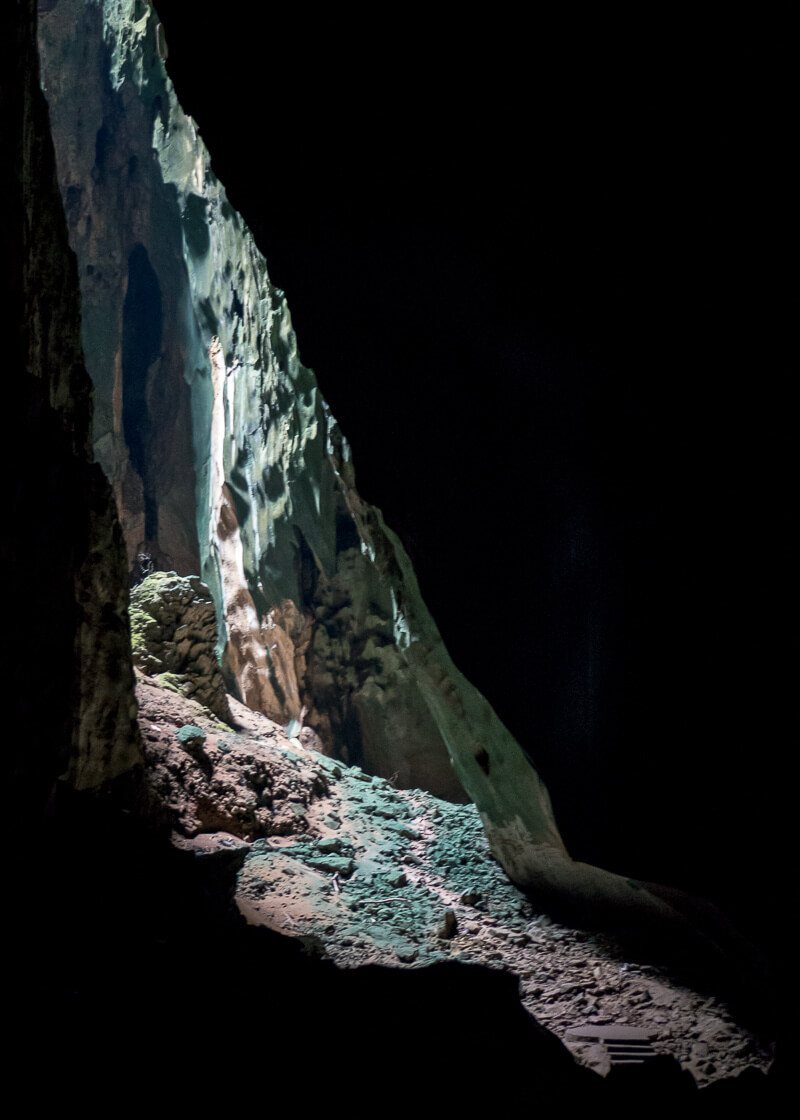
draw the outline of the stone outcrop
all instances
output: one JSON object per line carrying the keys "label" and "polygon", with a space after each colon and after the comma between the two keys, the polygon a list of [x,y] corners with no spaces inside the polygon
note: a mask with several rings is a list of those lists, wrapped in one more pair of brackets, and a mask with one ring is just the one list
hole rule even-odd
{"label": "stone outcrop", "polygon": [[[436,794],[464,800],[463,782],[452,766],[444,734],[405,649],[409,643],[439,641],[432,624],[414,588],[398,579],[405,561],[376,562],[375,550],[388,557],[402,548],[394,538],[377,539],[379,514],[367,530],[354,487],[349,448],[319,392],[314,375],[301,364],[284,294],[271,284],[264,261],[217,179],[193,122],[181,110],[163,66],[155,12],[133,0],[61,0],[40,18],[40,41],[65,208],[79,265],[84,311],[84,343],[96,393],[95,451],[113,483],[122,518],[132,574],[144,553],[157,568],[200,573],[217,603],[222,665],[230,691],[280,723],[303,722],[319,736],[327,751],[409,785],[424,785]],[[423,620],[422,630],[408,631],[408,612]]]}
{"label": "stone outcrop", "polygon": [[153,8],[136,0],[59,0],[40,20],[44,83],[51,111],[62,194],[78,265],[84,311],[84,345],[97,396],[96,451],[112,481],[125,525],[129,564],[135,570],[140,552],[183,574],[198,570],[217,603],[221,661],[230,691],[290,728],[306,723],[330,754],[446,798],[472,798],[479,810],[493,850],[513,880],[545,899],[589,910],[594,921],[605,912],[682,925],[674,905],[636,882],[570,860],[556,827],[547,790],[489,704],[456,669],[422,600],[408,556],[377,510],[359,498],[349,447],[299,354],[286,299],[269,279],[265,261],[217,179],[193,121],[181,110],[163,65],[166,45]]}
{"label": "stone outcrop", "polygon": [[5,279],[11,278],[10,319],[13,326],[6,355],[9,365],[3,411],[14,427],[2,443],[13,461],[3,464],[7,487],[1,580],[8,592],[10,651],[3,683],[16,708],[18,733],[4,757],[15,810],[41,812],[61,779],[78,789],[94,788],[133,769],[142,759],[136,722],[127,610],[127,575],[122,539],[110,488],[91,451],[92,388],[81,351],[79,286],[75,258],[69,246],[56,176],[47,107],[41,92],[35,42],[35,4],[18,2],[2,7],[3,77],[11,80],[2,105],[9,129],[4,145],[9,196],[3,224],[10,250],[3,254]]}
{"label": "stone outcrop", "polygon": [[279,726],[260,716],[250,734],[219,725],[195,698],[182,697],[164,689],[162,679],[143,677],[137,685],[147,766],[146,783],[159,814],[182,836],[189,837],[220,831],[249,841],[268,836],[286,836],[303,833],[308,829],[307,812],[312,802],[328,791],[324,771],[311,755],[294,747]]}
{"label": "stone outcrop", "polygon": [[147,675],[158,677],[161,684],[195,700],[227,722],[231,721],[224,681],[216,659],[217,631],[215,606],[208,589],[198,577],[180,577],[174,572],[149,574],[149,576],[131,590],[130,614],[134,665]]}
{"label": "stone outcrop", "polygon": [[110,2],[58,3],[39,13],[39,32],[45,44],[43,84],[50,106],[60,182],[72,245],[77,251],[82,303],[82,335],[88,368],[96,390],[92,439],[95,455],[111,483],[121,520],[131,569],[139,552],[149,554],[158,567],[197,572],[199,563],[195,525],[189,389],[183,353],[186,294],[181,249],[181,223],[168,220],[171,193],[165,183],[150,173],[153,115],[159,112],[156,88],[151,99],[137,96],[136,85],[147,87],[149,70],[159,62],[139,54],[128,82],[123,84],[122,53],[111,59],[103,31],[113,23],[132,51],[152,18],[147,4]]}
{"label": "stone outcrop", "polygon": [[[12,883],[24,875],[25,891],[13,894],[22,936],[10,942],[14,971],[9,1011],[17,1026],[10,1066],[26,1071],[30,1037],[38,1037],[37,1060],[57,1095],[76,1075],[87,1098],[105,1102],[131,1081],[131,1057],[153,1030],[153,1008],[168,1004],[176,1013],[165,1017],[158,1037],[173,1059],[152,1072],[146,1060],[138,1063],[134,1092],[151,1101],[155,1091],[185,1104],[231,1097],[229,1064],[212,1062],[195,1093],[185,1075],[199,1053],[194,1009],[201,1000],[207,1022],[234,1025],[239,1096],[256,1106],[263,1102],[263,1078],[249,1074],[262,1068],[266,1044],[274,1067],[300,1084],[308,1072],[308,1051],[296,1042],[335,1008],[337,1034],[359,1040],[359,1068],[352,1070],[361,1091],[378,1100],[395,1074],[385,1056],[405,1053],[425,1022],[436,1045],[417,1048],[412,1070],[435,1108],[527,1103],[533,1083],[539,1099],[571,1102],[587,1082],[555,1041],[519,1010],[515,978],[504,973],[452,964],[402,973],[373,968],[346,975],[306,957],[279,937],[254,936],[219,920],[226,898],[207,868],[219,855],[196,853],[188,860],[155,841],[131,814],[110,813],[104,798],[76,798],[69,813],[26,832],[27,857],[12,861]],[[41,811],[60,776],[82,789],[131,770],[142,758],[133,723],[132,676],[125,609],[127,566],[107,484],[88,451],[90,388],[79,356],[75,275],[57,205],[45,110],[37,89],[33,0],[13,0],[0,8],[0,49],[11,56],[0,77],[27,77],[0,105],[13,124],[7,138],[12,199],[2,229],[10,239],[5,272],[21,282],[12,297],[12,362],[6,404],[18,439],[3,441],[16,460],[4,473],[11,492],[6,508],[8,532],[0,555],[14,647],[3,677],[21,718],[16,739],[4,753],[15,819],[31,825],[31,809]],[[190,761],[204,758],[204,740],[188,726],[176,745]],[[330,1104],[330,1077],[305,1088],[305,1104]],[[480,1056],[473,1076],[454,1077],[466,1052]],[[57,11],[58,0],[40,0],[41,11]],[[19,463],[19,441],[30,454]]]}
{"label": "stone outcrop", "polygon": [[357,492],[349,446],[299,355],[286,299],[270,282],[265,262],[215,176],[195,125],[179,106],[164,67],[155,11],[133,0],[62,0],[40,19],[44,82],[52,116],[62,194],[78,262],[84,308],[84,343],[98,398],[95,444],[121,505],[131,567],[142,550],[161,568],[169,555],[178,572],[196,571],[193,549],[199,553],[200,573],[217,603],[222,664],[229,686],[248,704],[287,725],[305,720],[329,752],[405,785],[420,785],[441,796],[474,799],[481,813],[494,849],[514,879],[548,890],[574,870],[555,826],[547,792],[512,737],[483,698],[456,669],[423,602],[409,559],[378,510],[363,503]]}

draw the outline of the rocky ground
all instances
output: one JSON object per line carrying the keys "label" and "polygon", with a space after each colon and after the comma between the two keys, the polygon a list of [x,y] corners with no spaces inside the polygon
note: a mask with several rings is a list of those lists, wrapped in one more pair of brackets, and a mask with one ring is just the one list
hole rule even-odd
{"label": "rocky ground", "polygon": [[614,939],[565,927],[534,911],[529,900],[514,888],[490,854],[476,809],[441,801],[420,790],[403,790],[316,752],[314,734],[306,728],[290,739],[281,727],[228,697],[233,726],[173,688],[169,679],[147,677],[137,669],[140,723],[146,748],[150,788],[173,825],[173,843],[203,855],[227,849],[240,860],[235,903],[246,920],[303,940],[309,951],[329,957],[343,969],[373,963],[411,969],[447,959],[477,963],[518,976],[523,1006],[572,1049],[578,1060],[605,1074],[610,1063],[604,1046],[574,1041],[567,1032],[583,1025],[628,1025],[647,1030],[654,1050],[674,1056],[701,1086],[752,1067],[766,1071],[772,1055],[736,1018],[716,995],[689,987],[665,967],[633,962]]}

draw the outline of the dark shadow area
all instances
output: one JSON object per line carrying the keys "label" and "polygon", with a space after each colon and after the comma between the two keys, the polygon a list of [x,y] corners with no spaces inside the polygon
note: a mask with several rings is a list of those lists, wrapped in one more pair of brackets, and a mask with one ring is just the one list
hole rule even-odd
{"label": "dark shadow area", "polygon": [[[421,38],[411,18],[397,29],[393,56],[364,57],[345,23],[311,29],[290,12],[251,17],[245,42],[234,22],[219,28],[220,51],[238,60],[240,80],[221,89],[205,81],[202,30],[181,19],[177,3],[159,7],[170,44],[168,66],[183,105],[194,115],[233,205],[241,209],[289,302],[302,354],[352,445],[359,491],[378,506],[409,548],[423,594],[458,668],[487,696],[551,788],[559,826],[574,857],[711,897],[763,942],[795,919],[784,885],[788,817],[791,635],[784,621],[794,599],[790,543],[790,336],[785,61],[759,67],[761,27],[747,29],[745,72],[716,49],[716,30],[698,21],[691,36],[659,27],[631,54],[626,32],[609,24],[530,35],[512,23],[444,25],[431,16]],[[263,181],[243,155],[253,141],[249,110],[278,107],[289,139],[273,156],[291,161],[292,174]]]}
{"label": "dark shadow area", "polygon": [[[10,946],[16,963],[7,1007],[15,1028],[12,1058],[23,1058],[31,1049],[50,1076],[41,1096],[53,1101],[82,1069],[79,1094],[88,1102],[159,1092],[159,1099],[192,1102],[235,1098],[239,1105],[262,1103],[281,1087],[317,1107],[346,1092],[373,1110],[372,1095],[398,1091],[421,1094],[428,1106],[523,1105],[528,1101],[598,1105],[608,1100],[654,1102],[701,1100],[693,1081],[667,1058],[642,1069],[617,1069],[607,1082],[575,1065],[565,1048],[520,1008],[514,978],[475,966],[452,964],[403,971],[374,967],[341,972],[316,954],[316,947],[247,926],[230,905],[237,865],[230,853],[203,858],[175,851],[161,832],[147,829],[135,815],[61,791],[56,812],[29,854],[47,863],[47,911],[59,915],[57,952],[50,927],[33,918],[41,884],[15,882],[19,940]],[[780,1077],[737,1078],[736,1089],[747,1085],[752,1102],[768,1104]],[[731,1099],[730,1083],[713,1087],[716,1099]]]}
{"label": "dark shadow area", "polygon": [[[59,915],[57,952],[53,952],[52,929],[33,920],[16,923],[20,939],[13,947],[17,965],[7,1008],[15,1024],[15,1051],[34,1046],[38,1062],[52,1073],[53,1092],[64,1092],[60,1080],[83,1068],[81,1091],[90,1099],[125,1088],[134,1093],[162,1086],[191,1100],[228,1089],[240,1103],[267,1099],[279,1083],[317,1105],[341,1093],[343,1080],[357,1098],[411,1078],[428,1100],[466,1102],[470,1099],[522,1100],[533,1072],[542,1094],[578,1096],[597,1091],[598,1078],[575,1067],[565,1048],[520,1008],[514,979],[472,966],[447,965],[404,973],[376,967],[345,973],[315,955],[315,948],[246,926],[230,905],[237,867],[230,859],[201,860],[174,851],[165,835],[145,829],[138,819],[85,799],[64,796],[52,821],[39,835],[35,855],[48,865],[47,910]],[[15,900],[21,918],[32,902],[30,880]],[[467,1073],[465,1055],[474,1056]]]}
{"label": "dark shadow area", "polygon": [[123,309],[122,355],[123,403],[123,429],[132,464],[140,476],[144,485],[145,537],[150,541],[158,538],[158,507],[153,484],[150,479],[151,459],[148,453],[153,426],[150,414],[148,374],[151,366],[160,354],[163,323],[161,292],[156,274],[150,263],[146,249],[140,244],[135,247],[129,258],[128,283]]}
{"label": "dark shadow area", "polygon": [[[74,587],[73,522],[63,497],[80,498],[86,518],[98,512],[100,488],[93,489],[71,460],[70,432],[81,447],[80,423],[62,424],[57,432],[47,410],[47,385],[25,375],[31,352],[41,340],[27,338],[18,291],[11,301],[13,323],[24,328],[13,335],[10,414],[18,424],[19,443],[35,457],[36,467],[21,466],[15,444],[4,443],[8,461],[4,474],[14,489],[7,537],[2,546],[4,580],[14,607],[6,651],[16,670],[10,679],[12,733],[8,754],[9,771],[23,774],[5,822],[10,845],[6,891],[11,918],[6,927],[10,973],[6,1004],[13,1035],[8,1054],[10,1067],[24,1078],[25,1099],[62,1107],[69,1098],[105,1107],[118,1099],[181,1104],[223,1099],[227,1107],[279,1098],[287,1092],[298,1107],[355,1100],[373,1113],[389,1100],[405,1099],[422,1090],[428,1105],[466,1108],[485,1103],[537,1104],[549,1096],[559,1102],[608,1100],[612,1087],[576,1070],[558,1045],[519,1010],[509,977],[459,965],[402,973],[367,970],[353,974],[338,973],[294,944],[246,927],[229,907],[234,864],[203,861],[172,850],[162,832],[148,829],[133,810],[137,802],[119,791],[120,802],[82,797],[59,790],[46,808],[41,798],[58,774],[73,729],[74,619]],[[621,659],[614,659],[613,672],[628,685],[607,702],[612,706],[633,695],[633,713],[623,719],[625,748],[614,765],[630,767],[636,759],[647,761],[634,777],[628,769],[621,787],[608,779],[586,800],[579,798],[566,816],[585,838],[605,829],[606,845],[598,841],[597,852],[612,851],[652,864],[659,853],[681,878],[709,866],[716,869],[726,898],[736,888],[739,906],[774,947],[780,928],[786,941],[787,1020],[772,1077],[748,1076],[707,1089],[708,1099],[759,1104],[763,1112],[791,1089],[795,1074],[790,1062],[796,1033],[791,995],[796,971],[793,966],[796,925],[777,922],[793,905],[793,877],[783,854],[794,849],[780,844],[781,807],[773,799],[788,738],[782,732],[780,714],[788,689],[788,662],[784,661],[787,539],[782,501],[788,420],[782,412],[780,394],[762,390],[759,402],[768,401],[776,417],[751,447],[759,417],[751,416],[746,425],[725,426],[725,439],[714,440],[714,461],[726,447],[749,448],[740,472],[720,468],[720,488],[711,484],[717,475],[688,471],[677,494],[691,496],[690,513],[680,532],[670,533],[669,500],[651,525],[645,515],[632,521],[636,498],[651,493],[654,475],[643,467],[658,462],[664,477],[671,477],[676,456],[685,466],[699,466],[698,443],[691,440],[692,424],[681,426],[677,445],[684,450],[665,459],[660,452],[676,448],[675,432],[667,439],[671,422],[687,408],[712,402],[709,385],[695,394],[685,391],[693,379],[684,373],[679,399],[660,412],[661,435],[651,440],[647,425],[622,423],[618,430],[637,432],[633,456],[629,444],[615,450],[617,469],[610,472],[611,481],[626,480],[620,496],[611,484],[598,508],[605,512],[599,521],[613,527],[618,524],[608,511],[618,511],[620,529],[608,538],[621,544],[626,559],[616,580],[604,583],[613,606],[623,600],[627,608],[619,615]],[[472,513],[468,540],[443,533],[439,522],[435,542],[446,538],[449,587],[440,602],[454,602],[440,617],[449,643],[447,617],[481,615],[498,621],[505,653],[499,658],[493,632],[477,640],[473,625],[470,640],[477,649],[485,648],[484,663],[499,662],[496,680],[512,680],[515,698],[506,708],[512,727],[528,720],[527,697],[542,684],[528,673],[527,649],[541,641],[534,617],[525,616],[526,586],[559,555],[547,533],[538,534],[538,519],[510,498],[524,492],[524,474],[510,470],[508,487],[490,486],[486,502],[469,496],[469,487],[432,486],[429,460],[421,462],[419,478],[426,479],[435,501],[426,509],[406,472],[397,467],[394,490],[387,489],[387,503],[405,487],[414,527],[426,525],[428,514],[450,507]],[[154,345],[150,328],[136,329],[137,313],[132,303],[128,351],[134,362],[130,404],[130,441],[144,451],[140,420],[147,403],[141,375]],[[663,697],[704,695],[714,718],[687,742],[673,736],[680,722]],[[662,1065],[645,1089],[646,1072],[626,1081],[628,1095],[641,1102],[648,1091],[668,1104],[673,1085],[675,1101],[695,1092],[683,1077]],[[25,74],[36,75],[32,36],[20,37],[16,11],[32,12],[33,5],[5,7],[0,14],[0,44],[19,47],[16,61]],[[24,275],[26,202],[20,193],[6,223],[14,238],[8,258],[10,275]],[[241,46],[251,39],[274,60],[290,56],[277,28],[268,36],[242,36],[240,24],[233,29]],[[404,402],[409,395],[418,414],[426,412],[418,383],[390,381],[388,402]],[[53,202],[51,215],[59,210],[50,160],[43,175],[37,164],[31,172],[38,200],[46,196],[38,188],[49,183]],[[662,363],[647,363],[651,410],[657,411],[665,383],[652,371],[665,372]],[[433,440],[434,453],[460,466],[473,462],[472,453],[462,456],[457,451],[474,444],[445,445]],[[498,163],[484,118],[474,150],[475,159]],[[661,640],[674,605],[689,591],[689,603],[669,641]],[[565,773],[585,774],[590,765],[577,751],[559,763]],[[762,480],[774,470],[774,487],[745,484],[746,464],[761,464],[756,477]],[[76,296],[63,307],[50,297],[76,333]],[[572,634],[584,633],[593,651],[605,649],[588,624],[583,631],[577,622]],[[339,328],[335,340],[354,335],[351,325],[340,314],[330,311]],[[389,479],[396,465],[413,460],[410,454],[385,455]],[[381,347],[370,347],[370,327],[366,324],[359,339],[369,360]],[[15,111],[14,123],[32,120],[20,100],[7,103]],[[599,418],[605,420],[626,393],[613,392]],[[576,682],[588,679],[582,666],[598,659],[595,651],[574,669]],[[699,545],[716,539],[718,529],[725,528],[721,544],[705,555]],[[625,311],[632,322],[647,302],[643,295]],[[460,431],[478,432],[480,413],[473,412]],[[36,150],[46,132],[46,117],[39,97],[39,130]],[[142,261],[131,268],[135,287],[147,275]],[[364,396],[366,380],[353,375],[354,399]],[[641,416],[641,401],[626,404],[624,418]],[[572,521],[556,543],[578,539]],[[23,149],[16,135],[10,165],[15,168]],[[228,124],[248,116],[224,111],[219,119]],[[655,619],[642,617],[643,605],[656,602]],[[474,679],[492,697],[491,674],[484,685],[479,670]],[[599,320],[611,305],[611,296],[599,303],[596,315]],[[391,274],[386,247],[381,256],[381,274]],[[767,639],[752,654],[751,639],[760,632]],[[281,83],[276,73],[273,88],[291,90],[301,83]],[[483,477],[491,457],[474,456]],[[19,78],[10,65],[1,67],[3,80]],[[541,415],[516,403],[514,415]],[[667,225],[664,240],[681,224],[674,217]],[[413,175],[421,178],[425,159],[413,163]],[[445,428],[440,410],[429,432]],[[703,418],[703,432],[718,432],[718,426]],[[53,272],[49,267],[32,280],[41,284]],[[670,588],[663,599],[643,589]],[[453,399],[453,384],[439,398],[445,403]],[[775,632],[764,624],[763,618],[781,621]],[[648,810],[656,821],[640,833]],[[639,538],[644,533],[643,559],[637,562]],[[756,606],[749,591],[756,583],[760,589]],[[207,38],[208,26],[198,20],[198,33]],[[526,617],[517,637],[513,619]],[[609,733],[597,744],[605,749],[613,738]],[[714,841],[710,850],[697,845],[703,838]],[[604,176],[598,175],[598,197],[603,195]],[[45,452],[53,458],[50,466],[40,465]],[[345,411],[325,388],[340,416]],[[695,279],[694,295],[708,285]],[[253,69],[263,88],[263,67]],[[533,541],[519,526],[533,526]],[[397,430],[408,433],[409,427],[397,419]],[[502,490],[506,496],[493,505],[492,497]],[[207,68],[207,56],[198,50],[196,56]],[[606,289],[583,281],[593,293]],[[592,599],[583,591],[578,597],[584,605]],[[435,590],[430,603],[439,618]],[[547,658],[539,645],[537,655],[543,665]],[[630,791],[645,790],[638,803]],[[298,213],[309,199],[298,196]],[[331,148],[324,157],[336,167]],[[763,360],[769,366],[770,350],[764,349]],[[665,725],[661,718],[665,711],[673,712]],[[660,651],[654,666],[647,656]],[[458,655],[457,659],[469,673],[471,667]],[[729,678],[720,668],[738,670]],[[355,305],[370,308],[363,296]],[[471,553],[468,541],[481,541]],[[688,717],[688,700],[679,715]],[[534,141],[526,131],[526,149]],[[45,682],[56,680],[50,693]],[[215,30],[225,32],[225,20]]]}

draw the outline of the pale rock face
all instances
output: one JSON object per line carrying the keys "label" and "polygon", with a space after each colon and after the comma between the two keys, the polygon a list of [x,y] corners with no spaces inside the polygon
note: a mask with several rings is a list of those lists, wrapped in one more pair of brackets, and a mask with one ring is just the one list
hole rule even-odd
{"label": "pale rock face", "polygon": [[[129,570],[177,557],[186,575],[199,555],[203,578],[213,592],[228,675],[239,691],[276,713],[301,748],[322,746],[352,761],[367,759],[378,774],[455,798],[467,791],[480,812],[492,850],[511,878],[545,904],[575,909],[591,919],[655,924],[746,967],[754,987],[764,988],[762,964],[720,915],[684,896],[570,860],[561,841],[544,787],[486,701],[454,667],[422,600],[406,553],[377,510],[363,503],[356,490],[350,453],[309,372],[300,364],[284,296],[270,284],[263,259],[214,177],[193,123],[181,112],[162,66],[166,47],[151,6],[131,0],[59,0],[40,6],[41,43],[60,183],[81,282],[84,346],[96,393],[95,451],[111,479],[124,522]],[[167,790],[171,778],[145,757],[135,720],[123,544],[106,480],[89,453],[90,394],[78,347],[74,265],[52,205],[52,152],[42,140],[43,104],[31,82],[12,103],[20,168],[12,167],[11,223],[19,235],[22,293],[14,305],[24,326],[10,413],[28,423],[22,438],[46,443],[48,456],[34,457],[27,490],[12,491],[10,522],[17,525],[28,492],[44,503],[36,532],[3,550],[3,575],[18,594],[16,632],[29,636],[30,657],[17,650],[19,707],[31,724],[32,749],[10,758],[19,803],[45,806],[59,778],[83,790],[144,770]],[[51,642],[57,680],[48,710],[29,718],[42,697],[39,678],[29,679],[28,666],[41,658],[40,635],[26,616],[29,602],[61,638]],[[229,822],[274,828],[274,812],[257,819],[257,799],[240,798],[231,787],[230,804],[205,804],[210,816],[188,822],[201,831]],[[209,763],[204,731],[182,727],[174,750]],[[34,5],[14,31],[26,74]],[[63,553],[47,564],[54,531]]]}
{"label": "pale rock face", "polygon": [[422,599],[406,553],[377,510],[364,504],[357,493],[349,448],[319,391],[314,375],[301,364],[286,299],[269,281],[266,264],[215,175],[193,121],[182,112],[163,66],[164,44],[153,9],[134,0],[64,0],[41,17],[40,42],[65,206],[80,273],[84,311],[84,343],[96,393],[95,451],[115,487],[132,567],[139,551],[151,555],[156,567],[199,572],[217,602],[221,661],[227,682],[248,704],[288,727],[304,721],[329,752],[406,786],[419,785],[442,797],[475,799],[487,822],[516,829],[563,853],[546,790],[486,701],[455,669]]}
{"label": "pale rock face", "polygon": [[[78,256],[84,352],[95,388],[93,449],[112,486],[124,529],[129,562],[140,552],[151,554],[158,567],[198,571],[192,468],[190,397],[184,347],[187,301],[179,215],[174,219],[175,200],[152,168],[153,115],[160,111],[158,88],[150,79],[151,65],[137,45],[150,34],[151,13],[145,4],[73,3],[68,1],[38,15],[43,83],[50,109],[59,178],[72,245]],[[121,31],[116,53],[110,50],[109,30],[114,21]]]}

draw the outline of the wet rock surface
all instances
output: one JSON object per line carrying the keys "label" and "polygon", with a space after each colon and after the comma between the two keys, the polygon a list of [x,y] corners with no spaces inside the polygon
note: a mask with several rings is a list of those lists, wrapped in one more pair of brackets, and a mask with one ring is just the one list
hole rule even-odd
{"label": "wet rock surface", "polygon": [[618,1024],[647,1029],[655,1054],[670,1056],[702,1087],[749,1069],[765,1072],[772,1058],[767,1046],[737,1020],[728,1006],[699,983],[693,988],[663,965],[634,961],[614,938],[568,928],[535,911],[529,899],[514,887],[491,854],[475,807],[444,802],[420,790],[396,790],[391,783],[313,751],[308,728],[291,741],[278,724],[230,699],[234,725],[227,727],[196,703],[140,675],[137,691],[151,787],[172,820],[174,844],[208,858],[237,860],[235,904],[248,922],[300,940],[307,950],[347,970],[370,964],[410,970],[449,960],[484,965],[517,977],[522,1005],[567,1045],[578,1060],[600,1073],[609,1073],[608,1054],[602,1046],[567,1036],[571,1028],[594,1024]]}

